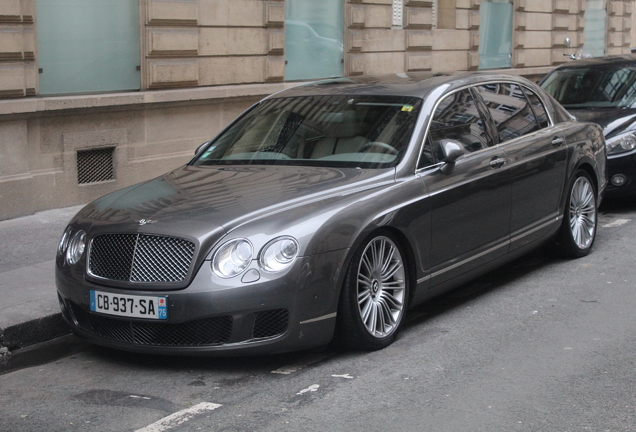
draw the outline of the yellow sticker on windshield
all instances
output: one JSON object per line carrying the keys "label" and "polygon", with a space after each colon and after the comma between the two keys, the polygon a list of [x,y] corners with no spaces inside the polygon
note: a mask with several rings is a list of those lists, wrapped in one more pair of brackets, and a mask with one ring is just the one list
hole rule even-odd
{"label": "yellow sticker on windshield", "polygon": [[411,112],[413,110],[413,106],[409,105],[404,105],[401,110],[402,111],[407,112]]}

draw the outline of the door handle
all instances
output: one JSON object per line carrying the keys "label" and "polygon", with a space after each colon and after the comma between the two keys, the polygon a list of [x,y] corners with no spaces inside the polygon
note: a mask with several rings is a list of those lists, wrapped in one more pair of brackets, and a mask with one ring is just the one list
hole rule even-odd
{"label": "door handle", "polygon": [[499,157],[495,157],[489,162],[490,167],[495,168],[499,168],[504,165],[506,161],[504,158]]}
{"label": "door handle", "polygon": [[564,138],[562,137],[554,137],[551,142],[554,147],[559,146],[565,142]]}

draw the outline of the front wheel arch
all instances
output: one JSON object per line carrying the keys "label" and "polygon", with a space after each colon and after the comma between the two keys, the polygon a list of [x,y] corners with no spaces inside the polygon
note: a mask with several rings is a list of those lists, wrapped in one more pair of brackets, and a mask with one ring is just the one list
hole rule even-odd
{"label": "front wheel arch", "polygon": [[[343,347],[366,350],[374,350],[381,349],[391,344],[405,321],[405,315],[411,300],[414,284],[412,258],[413,254],[407,240],[399,233],[392,229],[383,227],[373,231],[366,236],[352,248],[353,252],[347,263],[339,297],[338,310],[334,342]],[[394,246],[397,258],[401,262],[402,272],[401,277],[395,276],[403,281],[403,295],[401,290],[396,291],[392,288],[396,282],[392,277],[390,281],[379,278],[382,288],[374,299],[378,300],[375,304],[379,313],[384,312],[387,316],[388,309],[378,304],[387,305],[381,300],[386,292],[390,298],[397,297],[401,304],[399,311],[395,314],[396,320],[394,325],[381,326],[383,331],[376,332],[375,321],[371,321],[364,318],[367,302],[372,304],[371,296],[367,295],[365,301],[361,296],[361,291],[365,291],[360,281],[364,271],[368,270],[363,258],[371,255],[374,246],[379,246],[381,242]],[[389,328],[388,333],[383,334],[384,328]],[[388,263],[386,259],[382,263]],[[368,290],[369,294],[374,290]]]}

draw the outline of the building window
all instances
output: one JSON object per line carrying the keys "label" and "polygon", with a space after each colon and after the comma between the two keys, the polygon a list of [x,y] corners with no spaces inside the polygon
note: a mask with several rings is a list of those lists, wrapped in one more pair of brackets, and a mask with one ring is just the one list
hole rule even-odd
{"label": "building window", "polygon": [[606,11],[604,7],[604,0],[587,0],[584,18],[585,22],[584,35],[584,45],[583,50],[585,54],[589,54],[593,56],[602,56],[605,54],[606,20]]}
{"label": "building window", "polygon": [[344,0],[286,0],[285,36],[285,57],[286,61],[285,80],[304,80],[343,76]]}
{"label": "building window", "polygon": [[126,0],[38,0],[36,4],[38,40],[38,58],[40,93],[46,95],[59,94],[106,92],[113,91],[136,90],[140,89],[140,73],[137,67],[140,63],[139,10],[139,2]]}
{"label": "building window", "polygon": [[479,69],[511,68],[512,32],[513,5],[509,0],[488,0],[482,2],[480,6],[480,24]]}

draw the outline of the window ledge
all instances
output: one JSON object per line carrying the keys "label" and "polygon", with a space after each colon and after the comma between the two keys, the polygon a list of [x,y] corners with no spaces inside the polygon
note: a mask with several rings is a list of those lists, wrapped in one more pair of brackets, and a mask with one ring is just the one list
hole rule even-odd
{"label": "window ledge", "polygon": [[296,82],[294,83],[273,83],[207,87],[187,89],[152,91],[64,96],[42,96],[19,99],[0,100],[0,116],[51,112],[93,108],[103,108],[154,104],[173,103],[244,97],[264,97],[271,94],[301,84]]}

